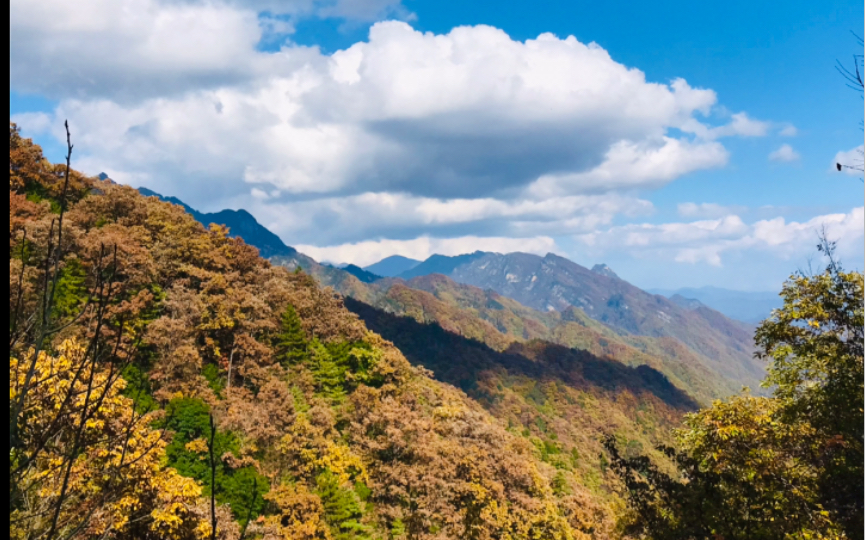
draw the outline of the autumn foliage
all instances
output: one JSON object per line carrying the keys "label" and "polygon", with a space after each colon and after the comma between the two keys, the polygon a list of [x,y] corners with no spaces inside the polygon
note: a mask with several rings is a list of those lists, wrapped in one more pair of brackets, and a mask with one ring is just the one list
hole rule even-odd
{"label": "autumn foliage", "polygon": [[607,441],[614,468],[622,480],[632,514],[624,519],[626,531],[655,540],[686,538],[763,539],[863,539],[863,323],[863,274],[844,271],[834,259],[834,244],[823,238],[819,247],[830,258],[826,270],[816,275],[795,274],[785,284],[781,295],[785,304],[759,326],[755,335],[761,354],[770,364],[764,386],[772,390],[772,397],[736,396],[688,416],[684,427],[677,431],[677,445],[663,450],[677,464],[678,475],[664,474],[647,456],[623,457],[614,441]]}
{"label": "autumn foliage", "polygon": [[60,165],[48,165],[40,150],[10,125],[10,458],[12,537],[17,538],[237,538],[292,539],[410,538],[543,539],[606,538],[610,531],[610,514],[594,495],[539,456],[537,447],[524,436],[514,433],[461,391],[431,378],[428,370],[412,366],[394,345],[368,330],[333,291],[320,288],[310,276],[270,265],[252,248],[216,224],[205,229],[179,206],[146,197],[128,187],[87,177]]}

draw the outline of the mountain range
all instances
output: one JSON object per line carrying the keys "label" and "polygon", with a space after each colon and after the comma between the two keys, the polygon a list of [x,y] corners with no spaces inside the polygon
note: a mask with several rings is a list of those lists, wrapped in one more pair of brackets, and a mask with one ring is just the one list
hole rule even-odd
{"label": "mountain range", "polygon": [[294,269],[299,267],[340,294],[389,313],[410,317],[419,322],[434,324],[502,351],[514,343],[535,339],[605,355],[632,365],[654,366],[678,386],[703,403],[736,392],[744,385],[756,388],[764,373],[763,363],[753,358],[752,325],[729,318],[700,301],[673,294],[671,298],[642,290],[619,278],[606,264],[595,265],[591,270],[553,253],[542,256],[525,253],[500,254],[480,251],[455,256],[433,255],[423,262],[396,255],[364,268],[349,264],[341,268],[320,263],[288,246],[245,211],[225,211],[211,214],[199,213],[178,200],[141,189],[145,193],[185,207],[199,222],[242,225],[229,233],[240,236],[273,262]]}
{"label": "mountain range", "polygon": [[[129,478],[130,490],[152,470],[190,480],[183,496],[190,508],[204,508],[203,486],[209,486],[211,510],[218,504],[220,526],[235,532],[247,524],[258,538],[538,538],[609,539],[615,526],[615,509],[621,506],[601,442],[606,434],[615,437],[631,455],[649,454],[662,466],[673,466],[655,447],[670,442],[670,430],[699,405],[686,389],[651,365],[663,360],[646,354],[629,364],[614,357],[622,346],[614,331],[576,311],[564,314],[535,311],[497,293],[458,283],[440,274],[363,281],[344,269],[324,265],[285,246],[268,260],[242,238],[270,240],[255,220],[238,211],[205,214],[122,185],[100,181],[75,173],[67,220],[69,263],[61,277],[64,306],[86,305],[98,283],[93,246],[114,245],[119,272],[113,274],[105,342],[131,344],[108,349],[126,363],[116,390],[126,396],[112,401],[121,420],[137,421],[147,411],[156,412],[169,442],[155,450],[152,467]],[[11,153],[10,226],[13,240],[54,220],[51,209],[58,177]],[[586,327],[585,349],[548,341],[557,319],[576,334]],[[90,339],[91,329],[70,311],[58,311],[66,333],[57,339]],[[38,306],[38,276],[22,272],[28,283],[21,306]],[[96,450],[116,448],[98,440],[127,429],[108,429],[91,428]],[[239,216],[248,229],[227,235],[208,224],[228,225]],[[155,511],[150,500],[128,510],[133,519],[144,519]],[[74,482],[75,501],[99,501],[82,482]],[[431,314],[421,322],[409,313],[418,303]],[[210,467],[205,467],[200,448],[210,436]],[[98,461],[85,471],[100,478],[107,474]],[[197,524],[198,514],[186,513],[173,522]],[[45,252],[45,234],[29,241]],[[115,363],[92,362],[101,370],[116,370]],[[344,297],[323,286],[331,284],[347,293]],[[61,476],[45,466],[46,478]],[[164,503],[177,510],[177,496]]]}

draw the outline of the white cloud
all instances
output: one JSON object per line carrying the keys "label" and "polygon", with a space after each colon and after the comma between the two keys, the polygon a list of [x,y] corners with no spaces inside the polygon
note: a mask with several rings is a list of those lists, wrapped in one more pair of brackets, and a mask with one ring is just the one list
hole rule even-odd
{"label": "white cloud", "polygon": [[428,234],[439,236],[491,235],[523,237],[541,235],[563,235],[587,232],[603,226],[609,226],[618,215],[635,217],[652,213],[653,207],[649,201],[613,194],[572,196],[540,200],[506,201],[491,198],[475,199],[436,199],[396,193],[366,193],[352,196],[277,203],[253,199],[238,200],[231,206],[247,208],[266,226],[292,245],[298,243],[323,245],[349,243],[372,237],[403,239]]}
{"label": "white cloud", "polygon": [[832,166],[832,170],[837,170],[837,164],[842,164],[842,170],[845,174],[862,176],[863,172],[863,153],[865,153],[865,146],[861,145],[858,147],[850,150],[838,152],[833,160]]}
{"label": "white cloud", "polygon": [[704,124],[693,118],[688,119],[682,126],[682,130],[686,132],[693,133],[702,139],[709,140],[732,136],[753,137],[761,137],[766,135],[772,123],[750,118],[745,112],[740,112],[732,115],[729,123],[721,126],[711,127]]}
{"label": "white cloud", "polygon": [[20,92],[41,94],[53,98],[78,98],[105,97],[126,102],[152,97],[174,96],[188,91],[244,84],[297,69],[305,60],[300,47],[292,47],[291,57],[300,61],[296,66],[283,55],[266,54],[256,50],[259,43],[283,44],[293,31],[297,19],[313,17],[337,17],[354,21],[371,21],[386,16],[409,20],[413,15],[397,0],[81,0],[74,2],[58,0],[12,0],[10,7],[10,78],[12,87]]}
{"label": "white cloud", "polygon": [[12,0],[10,73],[12,90],[40,92],[61,100],[53,113],[15,115],[27,136],[46,131],[61,139],[62,120],[69,118],[76,144],[75,166],[91,173],[107,172],[117,180],[175,196],[204,211],[244,206],[292,245],[346,245],[370,238],[412,239],[426,234],[459,238],[512,236],[526,238],[579,234],[611,225],[616,217],[650,214],[653,205],[626,192],[659,187],[693,171],[724,166],[729,154],[717,138],[764,135],[767,123],[737,112],[726,125],[711,127],[707,122],[718,101],[713,90],[694,88],[680,78],[668,84],[651,83],[640,70],[616,63],[602,47],[548,34],[521,42],[490,26],[460,27],[441,35],[419,32],[395,20],[372,25],[368,40],[331,55],[287,43],[274,53],[256,48],[268,35],[290,33],[296,17],[319,15],[361,19],[385,12],[411,18],[397,0],[299,0],[282,3],[275,0],[83,0],[74,6],[54,0]]}
{"label": "white cloud", "polygon": [[268,193],[264,191],[257,188],[252,188],[250,195],[254,198],[256,199],[265,200],[269,198],[269,197]]}
{"label": "white cloud", "polygon": [[800,155],[788,144],[782,144],[779,148],[770,153],[768,157],[770,161],[791,162],[796,161],[800,159]]}
{"label": "white cloud", "polygon": [[825,226],[828,238],[838,240],[841,254],[854,252],[861,249],[862,239],[865,234],[865,214],[862,206],[844,214],[830,214],[816,217],[804,222],[788,222],[782,217],[758,221],[749,225],[733,214],[720,219],[681,223],[651,224],[632,224],[578,236],[578,240],[597,251],[626,250],[637,256],[648,256],[664,258],[678,262],[693,263],[704,262],[714,266],[721,266],[723,253],[741,252],[766,254],[771,252],[775,257],[787,258],[802,253],[815,244],[818,232]]}
{"label": "white cloud", "polygon": [[782,136],[789,137],[793,137],[797,135],[798,131],[796,127],[792,124],[788,124],[779,130],[778,134]]}
{"label": "white cloud", "polygon": [[433,254],[450,255],[450,256],[473,252],[479,250],[505,253],[518,251],[541,255],[558,250],[553,239],[548,237],[519,238],[497,237],[483,237],[469,236],[453,238],[432,238],[426,236],[408,240],[378,240],[324,247],[309,245],[297,245],[296,249],[318,260],[327,260],[351,263],[361,266],[366,266],[391,255],[398,254],[411,258],[423,260]]}
{"label": "white cloud", "polygon": [[24,92],[36,92],[56,98],[108,95],[115,99],[149,95],[166,95],[195,88],[235,83],[248,79],[267,59],[253,52],[261,34],[256,12],[216,3],[168,2],[157,0],[82,0],[75,2],[52,0],[13,0],[10,6],[10,77],[12,88]]}
{"label": "white cloud", "polygon": [[[584,45],[572,37],[562,40],[547,34],[525,42],[512,41],[504,32],[485,26],[456,28],[447,35],[423,34],[398,21],[373,25],[369,40],[328,57],[310,49],[290,47],[274,54],[252,51],[256,36],[256,20],[230,25],[231,54],[218,54],[227,45],[193,47],[206,52],[181,54],[166,66],[146,56],[115,54],[109,62],[81,53],[81,80],[101,81],[109,70],[114,80],[170,79],[166,96],[125,104],[99,99],[63,100],[54,118],[69,117],[78,130],[91,138],[86,150],[105,168],[148,174],[155,179],[168,176],[190,178],[204,172],[222,186],[241,179],[294,194],[401,190],[439,198],[480,197],[525,186],[540,177],[562,177],[561,187],[567,191],[598,190],[660,185],[690,171],[724,164],[727,153],[717,142],[692,142],[663,135],[668,129],[694,122],[694,115],[707,112],[716,99],[713,91],[692,88],[680,79],[668,85],[647,82],[642,72],[618,64],[598,45]],[[212,64],[215,85],[177,95],[169,93],[174,86],[201,85],[194,74]],[[216,32],[199,31],[204,44]],[[164,26],[176,32],[179,21]],[[190,48],[182,43],[173,43],[172,48]]]}
{"label": "white cloud", "polygon": [[730,124],[716,129],[717,136],[728,136],[737,135],[749,137],[756,137],[765,136],[769,128],[770,123],[751,119],[743,111],[732,116],[733,120]]}
{"label": "white cloud", "polygon": [[657,187],[689,172],[722,166],[727,162],[728,152],[717,142],[695,143],[663,136],[658,140],[649,141],[639,144],[624,140],[614,144],[607,153],[603,162],[589,171],[580,173],[543,175],[530,186],[527,192],[535,196],[553,196],[568,192],[596,191],[638,187]]}
{"label": "white cloud", "polygon": [[712,219],[739,213],[747,209],[741,206],[725,206],[714,203],[701,203],[685,202],[677,205],[678,214],[683,217],[690,218],[705,218]]}

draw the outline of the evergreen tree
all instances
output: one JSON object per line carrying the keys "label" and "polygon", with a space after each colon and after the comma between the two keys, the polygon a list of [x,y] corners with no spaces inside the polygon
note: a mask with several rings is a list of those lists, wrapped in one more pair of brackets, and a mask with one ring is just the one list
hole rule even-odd
{"label": "evergreen tree", "polygon": [[308,342],[299,317],[294,307],[289,304],[281,316],[280,332],[276,337],[275,350],[277,358],[284,366],[305,362],[309,359]]}
{"label": "evergreen tree", "polygon": [[323,344],[316,339],[313,343],[311,349],[312,349],[313,361],[311,362],[313,374],[317,385],[322,393],[328,397],[337,401],[341,399],[345,396],[345,392],[344,385],[346,381],[345,373],[346,369],[337,360]]}
{"label": "evergreen tree", "polygon": [[361,539],[368,538],[367,529],[369,528],[358,521],[362,516],[362,511],[352,491],[341,486],[337,477],[330,470],[326,470],[317,477],[316,481],[318,488],[317,492],[324,506],[326,520],[331,527],[337,540]]}

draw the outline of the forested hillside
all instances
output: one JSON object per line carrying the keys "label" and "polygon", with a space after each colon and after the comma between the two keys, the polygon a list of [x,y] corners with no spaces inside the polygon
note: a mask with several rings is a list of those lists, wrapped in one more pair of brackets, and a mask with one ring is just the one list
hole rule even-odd
{"label": "forested hillside", "polygon": [[[553,254],[542,257],[521,253],[502,254],[481,252],[450,257],[435,254],[422,262],[392,256],[384,261],[387,275],[387,263],[411,266],[391,280],[351,264],[341,268],[319,263],[285,244],[246,213],[227,210],[207,215],[196,211],[183,202],[142,188],[138,191],[182,206],[205,226],[216,223],[233,228],[238,216],[247,216],[238,228],[229,229],[229,236],[241,236],[273,262],[291,269],[303,268],[325,286],[390,312],[408,315],[421,322],[435,322],[456,333],[482,341],[499,350],[514,340],[541,339],[557,344],[583,349],[633,365],[648,365],[661,371],[677,385],[705,404],[717,397],[732,395],[745,386],[757,389],[764,372],[762,363],[753,358],[752,328],[699,304],[650,294],[620,279],[608,266],[599,264],[590,270]],[[459,281],[481,284],[483,288],[476,287]],[[536,303],[549,308],[538,311]],[[529,302],[525,306],[513,298]]]}
{"label": "forested hillside", "polygon": [[456,268],[450,275],[455,281],[492,290],[537,310],[565,310],[572,306],[580,308],[590,317],[626,334],[653,337],[672,337],[685,344],[704,359],[706,367],[726,379],[753,386],[764,376],[763,365],[753,358],[754,347],[751,327],[706,308],[686,309],[659,295],[652,295],[618,278],[585,268],[565,258],[550,253],[543,257],[523,253],[489,254]]}
{"label": "forested hillside", "polygon": [[[321,283],[332,287],[338,292],[389,313],[406,316],[423,323],[434,323],[449,331],[481,342],[498,351],[503,351],[512,343],[535,339],[587,351],[597,356],[616,360],[630,366],[647,365],[661,372],[677,386],[702,403],[708,403],[715,398],[736,393],[744,383],[755,383],[752,377],[726,378],[711,367],[712,362],[673,337],[651,337],[621,333],[587,316],[581,309],[572,306],[562,311],[541,312],[527,307],[496,292],[458,283],[445,276],[436,274],[417,277],[406,282],[400,279],[384,279],[371,283],[363,283],[346,273],[308,261],[306,267]],[[293,258],[273,258],[276,263],[296,267],[299,261]]]}
{"label": "forested hillside", "polygon": [[145,196],[153,196],[167,202],[180,205],[198,221],[207,227],[211,223],[216,223],[227,227],[229,231],[229,236],[234,237],[240,236],[250,245],[255,246],[262,257],[270,257],[278,255],[289,256],[294,256],[298,255],[295,249],[287,245],[275,234],[262,225],[250,214],[244,210],[231,210],[227,209],[212,213],[200,212],[174,197],[167,197],[143,187],[137,190]]}
{"label": "forested hillside", "polygon": [[[254,249],[219,226],[205,228],[181,207],[46,161],[40,150],[10,125],[10,495],[13,538],[103,537],[108,538],[527,538],[607,538],[614,534],[615,481],[598,452],[602,431],[614,433],[623,444],[648,451],[693,403],[657,373],[582,353],[530,345],[500,353],[451,335],[455,351],[475,349],[478,360],[462,366],[447,362],[447,349],[421,357],[409,341],[414,367],[397,347],[370,330],[332,292],[321,288],[309,274],[271,265]],[[459,384],[471,372],[470,395],[434,378],[423,364],[441,371],[441,379]],[[421,345],[429,334],[419,330],[412,338]],[[552,410],[568,414],[550,422]]]}

